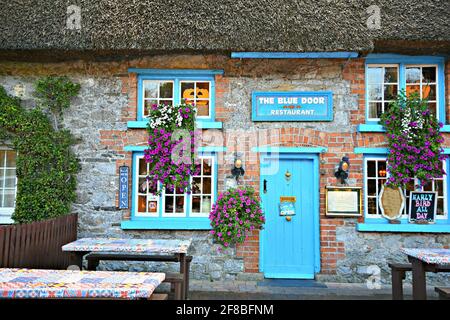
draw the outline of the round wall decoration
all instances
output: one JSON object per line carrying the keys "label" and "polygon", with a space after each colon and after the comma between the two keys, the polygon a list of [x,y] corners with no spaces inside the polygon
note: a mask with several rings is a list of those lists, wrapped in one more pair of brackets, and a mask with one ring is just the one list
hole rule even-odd
{"label": "round wall decoration", "polygon": [[383,185],[380,192],[380,199],[379,204],[381,211],[382,216],[389,220],[396,220],[402,215],[405,203],[405,198],[402,189],[398,187],[394,188],[384,185]]}

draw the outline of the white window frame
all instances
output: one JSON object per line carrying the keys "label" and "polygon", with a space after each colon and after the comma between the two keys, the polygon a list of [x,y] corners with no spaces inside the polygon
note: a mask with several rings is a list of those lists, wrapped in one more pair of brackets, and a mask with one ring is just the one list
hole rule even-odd
{"label": "white window frame", "polygon": [[[168,100],[172,101],[172,105],[176,104],[175,103],[175,81],[171,80],[157,79],[144,79],[146,80],[142,80],[142,106],[141,115],[143,119],[147,119],[149,117],[145,115],[145,102],[149,100],[155,100],[157,101],[157,105],[159,105],[161,100]],[[158,84],[158,97],[156,98],[146,98],[145,95],[145,84],[149,82],[159,83]],[[160,86],[162,82],[168,82],[172,83],[172,98],[160,98]]]}
{"label": "white window frame", "polygon": [[[14,213],[15,207],[15,203],[14,201],[14,207],[0,207],[0,224],[11,224],[14,222],[11,218],[12,214]],[[18,182],[17,175],[16,176],[14,188],[15,189],[14,194],[15,202],[17,195],[17,180]],[[9,151],[15,151],[12,149],[4,146],[0,146],[0,150]],[[3,184],[2,187],[1,185],[2,191],[5,187],[6,170],[3,177]],[[10,167],[6,167],[6,152],[5,155],[5,167],[1,167],[4,168],[9,168],[10,170]],[[17,165],[13,168],[17,170]],[[17,155],[16,158],[17,160]]]}
{"label": "white window frame", "polygon": [[[378,219],[383,218],[381,213],[373,214],[368,214],[368,164],[367,166],[368,161],[386,161],[387,166],[387,157],[380,156],[378,157],[372,156],[374,157],[365,157],[364,160],[364,214],[365,218],[372,219]],[[443,182],[443,195],[444,211],[444,215],[436,215],[436,220],[447,220],[448,216],[447,181],[447,179],[445,175],[442,180]],[[400,218],[408,219],[408,215],[406,211],[407,207],[405,203],[404,211]],[[447,171],[447,162],[445,159],[443,162],[443,168],[446,173]],[[415,185],[418,183],[417,178],[415,178]],[[377,207],[379,199],[378,194],[377,195]],[[387,171],[386,180],[389,176],[389,173]],[[406,195],[404,200],[409,201]],[[377,210],[378,213],[378,207]]]}
{"label": "white window frame", "polygon": [[[161,211],[162,212],[161,216],[164,218],[182,218],[187,217],[187,198],[186,193],[182,194],[177,194],[175,190],[174,190],[173,194],[168,194],[167,195],[165,191],[162,192]],[[166,200],[166,196],[173,196],[174,198],[174,208],[173,212],[166,212],[165,208]],[[183,212],[176,212],[176,197],[183,197],[184,204],[183,207]]]}
{"label": "white window frame", "polygon": [[[439,70],[439,66],[436,64],[405,64],[405,90],[407,86],[412,86],[418,84],[410,84],[406,83],[406,69],[409,67],[415,68],[420,68],[421,72],[421,76],[422,76],[422,68],[427,67],[434,67],[436,71],[435,75],[436,79],[434,83],[430,83],[431,85],[435,85],[436,91],[436,100],[430,101],[431,102],[435,103],[436,107],[436,117],[439,121],[440,119],[440,112],[439,107],[440,103],[439,98],[439,78],[438,74]],[[422,99],[422,87],[423,83],[421,78],[421,80],[419,84],[420,92],[420,96]]]}
{"label": "white window frame", "polygon": [[[157,200],[157,211],[152,213],[148,212],[148,207],[149,195],[148,189],[147,187],[146,204],[146,210],[147,212],[139,212],[138,210],[139,196],[139,181],[140,177],[142,177],[139,173],[139,163],[141,159],[144,159],[144,155],[141,156],[136,156],[136,160],[135,171],[133,174],[133,179],[134,187],[136,191],[135,201],[134,206],[135,210],[134,215],[137,217],[159,217],[159,212],[160,198],[157,196],[152,196],[155,198],[151,201]],[[149,164],[147,163],[146,162],[147,168],[147,173]],[[159,186],[158,184],[158,188],[159,190]]]}
{"label": "white window frame", "polygon": [[[211,209],[215,198],[216,183],[215,170],[216,163],[215,162],[215,156],[211,155],[202,155],[198,158],[203,162],[203,159],[210,159],[211,161],[211,176],[205,176],[211,178]],[[203,191],[202,189],[202,193],[196,194],[194,195],[191,191],[190,196],[190,206],[189,210],[190,214],[190,217],[209,217],[210,212],[204,213],[202,212],[203,206],[203,201],[200,201],[200,212],[193,213],[192,208],[193,201],[192,200],[193,196],[200,196],[200,200],[204,196]],[[203,182],[204,175],[203,177],[203,172],[202,170],[201,175],[199,176],[195,176],[191,177],[191,182],[194,177],[201,177]],[[203,164],[202,165],[201,169],[203,170]]]}
{"label": "white window frame", "polygon": [[368,74],[367,75],[366,80],[367,78],[366,89],[366,97],[367,105],[366,103],[367,113],[367,120],[370,121],[380,121],[380,118],[371,118],[370,115],[370,103],[373,102],[381,102],[383,107],[383,112],[384,114],[384,110],[385,102],[392,100],[385,100],[384,97],[384,85],[397,85],[397,95],[401,87],[400,81],[401,75],[401,69],[399,64],[367,64],[367,68],[366,72],[368,73],[369,68],[383,68],[396,67],[397,69],[397,82],[395,83],[385,83],[383,77],[383,82],[381,83],[382,89],[382,99],[381,101],[369,100],[370,93],[369,90],[369,85],[370,85],[369,81]]}
{"label": "white window frame", "polygon": [[[183,101],[181,88],[183,83],[194,83],[194,92],[196,92],[197,85],[197,81],[198,82],[208,83],[209,96],[208,101],[208,116],[202,116],[196,115],[197,120],[198,119],[210,119],[211,117],[211,99],[212,95],[211,88],[211,81],[207,80],[188,80],[184,79],[179,81],[179,89],[178,91],[180,95],[179,100],[181,104]],[[198,100],[194,97],[195,104],[196,106],[196,102]],[[207,99],[199,99],[204,101]]]}

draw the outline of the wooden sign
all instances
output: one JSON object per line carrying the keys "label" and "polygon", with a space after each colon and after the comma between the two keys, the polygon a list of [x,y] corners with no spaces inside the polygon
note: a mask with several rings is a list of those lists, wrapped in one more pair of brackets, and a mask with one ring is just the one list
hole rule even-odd
{"label": "wooden sign", "polygon": [[129,180],[129,167],[127,166],[120,166],[119,171],[119,209],[128,209],[129,205],[128,201],[129,197],[129,190],[128,186]]}
{"label": "wooden sign", "polygon": [[382,216],[389,220],[394,220],[398,219],[402,215],[405,203],[405,199],[401,188],[394,188],[384,185],[383,184],[380,194],[380,199],[379,204]]}
{"label": "wooden sign", "polygon": [[437,205],[437,192],[416,191],[410,193],[409,219],[409,222],[420,223],[432,223],[435,221],[435,217]]}
{"label": "wooden sign", "polygon": [[360,216],[362,211],[361,192],[361,187],[340,187],[326,186],[326,216]]}
{"label": "wooden sign", "polygon": [[296,214],[295,207],[296,197],[294,196],[280,196],[280,209],[279,207],[280,212],[280,216],[292,216]]}

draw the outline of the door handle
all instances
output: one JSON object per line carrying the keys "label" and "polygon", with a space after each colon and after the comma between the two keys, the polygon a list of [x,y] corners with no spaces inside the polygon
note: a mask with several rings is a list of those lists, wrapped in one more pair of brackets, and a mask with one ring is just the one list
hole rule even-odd
{"label": "door handle", "polygon": [[286,216],[286,221],[290,222],[292,220],[291,216]]}
{"label": "door handle", "polygon": [[263,193],[267,193],[267,181],[265,178],[263,181]]}

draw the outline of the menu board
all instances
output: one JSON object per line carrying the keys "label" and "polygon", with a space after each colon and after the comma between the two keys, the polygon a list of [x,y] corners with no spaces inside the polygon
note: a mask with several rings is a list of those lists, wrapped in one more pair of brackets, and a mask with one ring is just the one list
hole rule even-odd
{"label": "menu board", "polygon": [[415,191],[410,193],[409,220],[410,222],[421,223],[431,223],[435,221],[435,217],[437,205],[437,193],[429,191]]}
{"label": "menu board", "polygon": [[326,216],[361,216],[361,188],[357,187],[340,187],[326,186]]}

